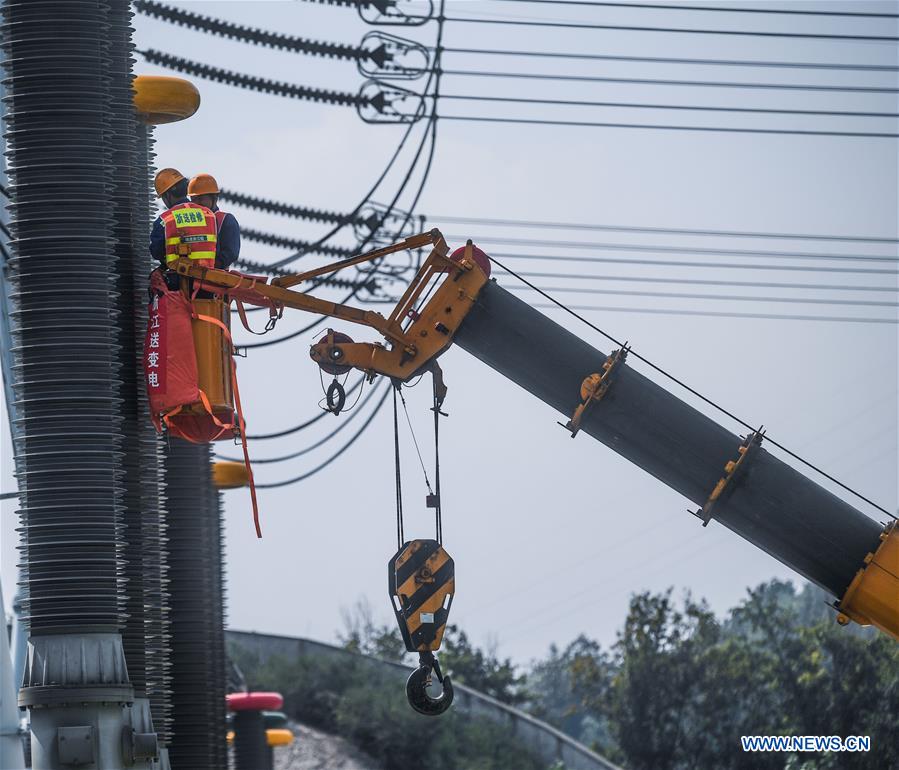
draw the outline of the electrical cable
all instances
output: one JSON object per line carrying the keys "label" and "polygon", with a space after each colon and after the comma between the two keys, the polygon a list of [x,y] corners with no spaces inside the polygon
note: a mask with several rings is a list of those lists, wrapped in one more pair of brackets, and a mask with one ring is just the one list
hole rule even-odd
{"label": "electrical cable", "polygon": [[679,28],[644,26],[618,25],[553,21],[536,21],[517,19],[482,19],[458,17],[447,17],[446,22],[467,23],[548,28],[642,32],[753,37],[766,38],[842,41],[885,42],[898,42],[899,38],[892,36],[859,35],[761,31],[730,30],[691,28]]}
{"label": "electrical cable", "polygon": [[672,5],[650,3],[604,2],[592,0],[492,0],[496,2],[507,2],[550,5],[559,6],[604,7],[628,9],[650,9],[668,11],[697,11],[808,16],[835,17],[885,18],[899,18],[899,14],[889,13],[846,11],[833,11],[755,8],[722,6]]}
{"label": "electrical cable", "polygon": [[716,81],[668,80],[656,79],[630,78],[620,78],[542,73],[504,72],[496,72],[476,70],[447,70],[443,74],[456,76],[501,78],[602,83],[725,88],[827,92],[854,93],[875,93],[892,94],[899,93],[899,89],[882,87],[765,83],[751,83]]}
{"label": "electrical cable", "polygon": [[[664,369],[630,348],[628,353],[715,409],[750,431],[757,429],[714,401],[703,395]],[[491,256],[490,260],[499,267],[536,292],[560,309],[569,314],[619,347],[625,347],[623,343],[562,303],[504,265]],[[766,434],[765,440],[843,489],[894,519],[898,518],[885,508],[875,503],[785,447]]]}
{"label": "electrical cable", "polygon": [[[806,260],[866,261],[899,263],[899,256],[886,256],[855,254],[820,254],[812,252],[764,251],[652,245],[648,244],[618,244],[556,240],[507,238],[492,236],[483,236],[478,238],[479,242],[541,247],[596,250],[603,249],[618,251],[673,253],[674,254],[701,254],[719,256],[732,256],[779,259]],[[448,239],[464,241],[465,237],[458,235],[446,235]]]}
{"label": "electrical cable", "polygon": [[625,102],[609,102],[578,100],[548,99],[524,97],[479,96],[456,94],[451,94],[442,96],[444,99],[501,103],[538,104],[545,105],[618,108],[693,111],[757,114],[769,114],[839,117],[888,118],[899,118],[899,112],[869,112],[822,110],[788,109],[733,107],[694,105],[652,104]]}
{"label": "electrical cable", "polygon": [[804,130],[738,128],[667,125],[595,122],[502,118],[482,116],[468,116],[442,115],[442,119],[447,120],[500,123],[604,128],[645,129],[704,132],[780,135],[873,138],[898,138],[899,134],[891,133]]}
{"label": "electrical cable", "polygon": [[[754,313],[746,312],[687,310],[663,308],[641,308],[591,305],[570,305],[569,308],[575,310],[664,315],[768,320],[859,323],[872,324],[887,324],[894,325],[899,324],[899,320],[868,317],[818,316]],[[534,308],[555,308],[550,304],[534,304]]]}
{"label": "electrical cable", "polygon": [[322,89],[282,82],[223,69],[151,49],[135,50],[149,63],[208,80],[259,92],[267,93],[287,98],[292,98],[339,106],[361,107],[370,104],[370,100],[359,94]]}
{"label": "electrical cable", "polygon": [[133,5],[136,11],[147,16],[174,24],[255,45],[259,45],[292,52],[355,61],[371,58],[371,52],[360,47],[343,44],[317,41],[245,26],[207,16],[201,15],[152,0],[134,0]]}
{"label": "electrical cable", "polygon": [[699,262],[676,260],[661,260],[601,257],[589,257],[523,254],[502,252],[493,252],[494,256],[523,260],[555,261],[564,262],[581,262],[595,264],[625,264],[676,267],[762,270],[775,271],[810,272],[899,276],[899,271],[882,268],[871,268],[794,265],[764,265],[727,262]]}
{"label": "electrical cable", "polygon": [[782,233],[769,233],[754,231],[742,231],[656,227],[554,222],[550,221],[482,218],[470,217],[455,217],[440,215],[428,217],[433,221],[465,224],[465,223],[501,226],[556,229],[574,229],[686,235],[731,237],[738,238],[756,238],[790,240],[831,240],[899,244],[899,238],[872,237],[868,236]]}
{"label": "electrical cable", "polygon": [[243,239],[268,245],[296,250],[302,250],[305,255],[313,252],[344,259],[351,257],[358,253],[353,249],[323,244],[318,244],[311,242],[247,228],[241,228],[241,235]]}
{"label": "electrical cable", "polygon": [[[247,440],[267,440],[280,438],[300,431],[316,423],[330,413],[325,410],[323,410],[314,417],[298,425],[276,432],[265,434],[247,435]],[[361,387],[365,379],[364,374],[347,392],[348,397]]]}
{"label": "electrical cable", "polygon": [[356,433],[341,448],[325,461],[308,472],[284,481],[268,483],[256,483],[256,489],[270,489],[282,487],[294,484],[304,480],[314,475],[323,470],[336,460],[354,444],[377,415],[390,392],[389,388],[384,391],[381,399]]}
{"label": "electrical cable", "polygon": [[443,53],[460,53],[482,55],[495,55],[540,58],[556,58],[597,61],[618,61],[660,64],[684,64],[688,65],[775,68],[820,69],[858,71],[888,72],[899,71],[899,66],[870,64],[795,62],[749,60],[733,60],[662,57],[647,57],[538,51],[502,50],[465,48],[445,48]]}
{"label": "electrical cable", "polygon": [[344,222],[348,224],[356,224],[367,225],[371,223],[358,216],[348,221],[348,214],[321,210],[308,207],[278,202],[229,190],[223,189],[219,194],[220,199],[242,207],[304,220],[332,223]]}
{"label": "electrical cable", "polygon": [[[345,410],[350,412],[347,418],[339,421],[338,427],[314,443],[295,452],[289,454],[266,458],[253,458],[253,464],[271,464],[293,459],[306,454],[323,445],[342,431],[349,425],[356,415],[360,413],[379,388],[375,387],[370,390],[358,405],[358,409]],[[229,457],[217,454],[215,459],[226,461],[241,462],[242,458]]]}
{"label": "electrical cable", "polygon": [[[845,300],[818,298],[776,297],[752,296],[721,294],[686,293],[678,292],[673,293],[663,292],[585,287],[546,287],[545,291],[549,292],[641,297],[708,300],[716,301],[753,302],[772,303],[875,307],[899,308],[899,303],[895,302],[875,300]],[[527,287],[509,287],[513,290],[519,290]]]}
{"label": "electrical cable", "polygon": [[[717,286],[740,286],[744,287],[832,291],[867,292],[886,292],[895,293],[899,292],[899,286],[856,286],[844,284],[817,284],[749,281],[730,281],[711,279],[691,279],[648,276],[630,276],[562,273],[554,272],[521,272],[518,274],[530,278],[544,278],[622,282],[678,284]],[[499,271],[498,275],[505,274]]]}

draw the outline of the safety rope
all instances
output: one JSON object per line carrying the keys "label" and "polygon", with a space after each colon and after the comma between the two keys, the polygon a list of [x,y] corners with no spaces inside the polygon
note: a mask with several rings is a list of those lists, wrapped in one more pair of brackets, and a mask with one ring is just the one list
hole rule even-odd
{"label": "safety rope", "polygon": [[286,97],[342,106],[364,107],[371,103],[369,99],[359,94],[322,89],[282,82],[235,72],[193,61],[152,49],[136,50],[147,62],[197,77],[260,92]]}
{"label": "safety rope", "polygon": [[133,4],[136,12],[174,24],[256,45],[260,45],[293,52],[354,61],[370,58],[370,52],[363,48],[339,43],[321,42],[245,26],[188,11],[151,0],[136,0]]}

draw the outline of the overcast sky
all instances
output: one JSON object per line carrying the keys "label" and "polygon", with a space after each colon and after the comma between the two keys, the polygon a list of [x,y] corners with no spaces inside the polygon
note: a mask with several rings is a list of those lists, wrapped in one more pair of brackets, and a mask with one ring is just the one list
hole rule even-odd
{"label": "overcast sky", "polygon": [[[596,263],[507,259],[516,269],[636,278],[773,282],[886,288],[892,291],[818,290],[534,278],[540,286],[896,302],[897,275],[821,272],[820,267],[897,268],[890,262],[664,253],[664,247],[896,257],[896,244],[705,237],[442,224],[440,216],[659,227],[897,238],[897,140],[480,123],[440,120],[434,162],[417,211],[458,240],[470,235],[489,252],[594,258]],[[441,359],[449,391],[441,445],[445,546],[455,559],[457,593],[450,620],[521,664],[582,632],[611,644],[634,591],[689,590],[722,613],[762,580],[791,577],[791,571],[714,522],[706,529],[686,512],[689,502],[583,433],[572,441],[556,421],[566,419],[459,349]],[[877,318],[885,324],[585,311],[587,317],[699,390],[890,510],[897,509],[897,331],[895,307],[559,293],[564,302],[626,309]],[[365,596],[383,621],[390,620],[385,565],[395,549],[392,423],[386,407],[354,446],[326,470],[300,484],[259,493],[264,538],[254,538],[247,490],[225,492],[229,625],[234,628],[334,640],[342,625],[341,610]],[[364,124],[353,109],[282,98],[195,79],[203,100],[193,119],[157,129],[158,165],[214,174],[228,189],[327,210],[351,211],[384,168],[404,128]],[[499,26],[449,21],[444,46],[652,57],[897,64],[895,43]],[[897,94],[722,88],[445,76],[441,93],[666,104],[896,113]],[[444,69],[651,79],[898,88],[896,72],[734,67],[520,58],[447,52]],[[560,7],[492,2],[448,2],[448,17],[546,19],[619,25],[896,36],[896,21]],[[350,63],[257,48],[136,17],[136,44],[217,66],[291,83],[356,93],[363,79]],[[455,99],[440,102],[439,113],[604,122],[896,132],[896,120],[478,103]],[[273,432],[315,415],[322,385],[307,352],[310,335],[251,353],[238,367],[250,433]],[[308,38],[356,44],[371,28],[351,10],[301,2],[185,2],[177,5],[231,21]],[[406,536],[432,536],[420,471],[405,432]],[[292,478],[320,464],[356,430],[351,426],[332,442],[294,461],[255,466],[259,482]],[[325,227],[233,208],[242,225],[297,238],[317,238]],[[308,430],[280,440],[251,443],[251,457],[279,456],[311,444],[339,423],[329,416]],[[2,502],[2,576],[7,602],[15,592],[15,503]],[[816,268],[805,272],[624,264],[609,259],[684,260]],[[429,385],[406,392],[412,419],[430,464]],[[645,246],[643,251],[499,244],[487,238],[522,238]],[[800,3],[775,7],[896,11],[896,3]],[[405,152],[374,199],[388,202],[412,158]],[[548,309],[553,318],[607,353],[609,344],[573,319]],[[264,263],[288,255],[286,250],[245,242],[242,255]],[[14,488],[6,415],[2,416],[3,491]],[[435,23],[413,29],[378,28],[434,45]],[[308,317],[288,313],[273,334],[280,336],[309,322]],[[357,339],[375,339],[367,331],[334,323]],[[138,60],[137,73],[169,72]],[[423,124],[410,136],[411,150],[420,140]],[[501,285],[518,290],[512,278],[500,276]],[[739,426],[713,414],[736,433]]]}

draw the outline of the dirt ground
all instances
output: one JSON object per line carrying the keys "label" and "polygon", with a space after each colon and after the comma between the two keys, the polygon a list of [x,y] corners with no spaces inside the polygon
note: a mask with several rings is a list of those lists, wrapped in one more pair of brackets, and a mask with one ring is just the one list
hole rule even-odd
{"label": "dirt ground", "polygon": [[341,738],[292,722],[289,726],[294,733],[294,742],[289,746],[275,749],[275,770],[381,770],[378,765]]}

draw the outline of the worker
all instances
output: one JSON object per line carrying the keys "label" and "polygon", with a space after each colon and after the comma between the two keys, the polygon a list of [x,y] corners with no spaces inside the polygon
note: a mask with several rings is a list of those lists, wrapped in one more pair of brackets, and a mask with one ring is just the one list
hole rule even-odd
{"label": "worker", "polygon": [[204,173],[193,177],[188,186],[188,191],[191,201],[207,208],[214,212],[216,218],[218,238],[216,266],[221,269],[228,269],[237,261],[240,251],[240,229],[237,221],[233,214],[227,213],[218,208],[217,203],[220,191],[217,181],[212,175]]}
{"label": "worker", "polygon": [[183,257],[188,257],[203,267],[215,267],[217,231],[215,216],[211,210],[188,200],[188,180],[175,168],[164,168],[158,172],[155,178],[155,190],[166,208],[154,222],[151,232],[150,243],[150,255],[165,267]]}

